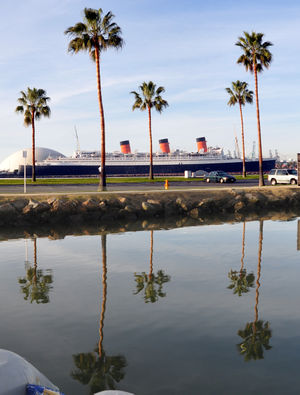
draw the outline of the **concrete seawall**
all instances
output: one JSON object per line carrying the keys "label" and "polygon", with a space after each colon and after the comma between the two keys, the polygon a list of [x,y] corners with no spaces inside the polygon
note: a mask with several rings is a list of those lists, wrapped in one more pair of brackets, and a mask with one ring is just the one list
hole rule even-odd
{"label": "concrete seawall", "polygon": [[59,225],[64,226],[90,224],[112,226],[116,223],[123,222],[131,223],[147,220],[167,221],[171,218],[182,218],[191,219],[197,223],[214,220],[224,221],[233,219],[242,220],[248,217],[259,217],[269,212],[294,213],[300,212],[300,188],[294,187],[265,187],[263,188],[245,188],[192,190],[162,191],[128,193],[102,193],[75,195],[53,195],[51,197],[43,195],[25,196],[20,195],[0,197],[0,226],[8,228]]}

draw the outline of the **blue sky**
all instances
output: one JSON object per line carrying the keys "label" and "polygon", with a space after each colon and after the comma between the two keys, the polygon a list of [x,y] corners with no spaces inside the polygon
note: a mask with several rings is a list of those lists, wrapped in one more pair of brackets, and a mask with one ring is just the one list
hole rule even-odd
{"label": "blue sky", "polygon": [[[264,71],[259,77],[259,86],[263,148],[265,156],[277,149],[282,157],[295,157],[300,148],[299,70],[300,4],[296,1],[279,1],[255,0],[251,2],[230,1],[174,0],[57,0],[15,0],[1,4],[1,9],[0,100],[1,136],[0,161],[15,151],[31,145],[31,130],[23,126],[22,116],[14,113],[20,91],[29,87],[43,88],[51,98],[52,117],[37,122],[36,145],[55,149],[65,154],[71,154],[75,148],[74,125],[76,125],[82,149],[100,149],[100,137],[95,65],[87,54],[71,55],[67,52],[68,39],[63,33],[66,28],[81,20],[83,7],[101,8],[106,12],[110,10],[116,15],[115,20],[122,28],[125,45],[121,51],[111,50],[103,54],[101,68],[108,151],[119,150],[119,142],[126,139],[130,140],[132,150],[147,151],[148,146],[147,113],[138,111],[132,112],[133,97],[129,93],[144,81],[150,80],[166,88],[165,97],[170,106],[161,114],[153,114],[153,132],[154,150],[158,149],[158,138],[169,138],[171,149],[179,148],[191,151],[196,151],[195,138],[205,136],[209,145],[223,147],[225,151],[234,149],[234,131],[240,140],[240,121],[238,107],[227,107],[228,96],[224,89],[237,79],[249,82],[250,88],[254,90],[254,76],[235,63],[241,52],[234,44],[243,31],[264,32],[266,40],[273,42],[272,52],[274,59],[269,70]],[[251,154],[253,141],[257,141],[257,131],[255,105],[247,105],[245,109],[245,134],[246,152]]]}

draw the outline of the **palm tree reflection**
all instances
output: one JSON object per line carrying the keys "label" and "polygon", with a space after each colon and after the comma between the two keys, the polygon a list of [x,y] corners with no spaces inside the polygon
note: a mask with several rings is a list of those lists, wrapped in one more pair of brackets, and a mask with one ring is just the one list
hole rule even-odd
{"label": "palm tree reflection", "polygon": [[263,220],[260,221],[259,236],[258,263],[257,272],[256,288],[255,311],[255,321],[246,323],[245,328],[238,331],[238,335],[244,340],[237,345],[239,353],[244,356],[245,361],[264,359],[264,350],[269,350],[273,347],[269,344],[272,334],[270,327],[270,323],[268,321],[258,320],[259,287],[260,288],[261,265],[262,244],[263,238]]}
{"label": "palm tree reflection", "polygon": [[136,292],[134,292],[135,295],[139,293],[144,290],[144,299],[145,303],[155,303],[161,298],[166,296],[166,293],[163,292],[163,284],[169,282],[171,278],[165,274],[163,270],[158,270],[156,275],[153,272],[153,230],[151,230],[150,237],[150,270],[148,275],[144,272],[139,274],[135,273],[134,275],[136,283]]}
{"label": "palm tree reflection", "polygon": [[116,386],[115,383],[119,383],[125,376],[124,369],[127,365],[125,357],[120,355],[114,356],[107,356],[103,350],[101,357],[98,355],[98,346],[93,352],[77,354],[73,355],[73,360],[76,367],[72,372],[71,375],[74,379],[85,385],[88,385],[90,390],[90,394],[94,394],[101,391],[110,390],[115,390]]}
{"label": "palm tree reflection", "polygon": [[231,289],[232,289],[234,294],[236,294],[240,296],[245,293],[248,293],[250,289],[254,287],[255,276],[252,272],[248,274],[246,269],[244,269],[245,244],[245,221],[243,224],[242,251],[241,262],[240,272],[236,271],[232,270],[228,273],[228,277],[231,281],[231,284],[226,288]]}
{"label": "palm tree reflection", "polygon": [[52,288],[53,279],[52,274],[52,270],[49,269],[45,270],[46,274],[44,274],[42,269],[37,269],[37,239],[36,236],[33,240],[34,250],[34,266],[32,267],[26,258],[25,266],[26,270],[26,277],[19,278],[18,281],[21,286],[21,291],[24,295],[24,300],[30,300],[30,303],[36,302],[38,304],[45,304],[50,302],[49,293]]}
{"label": "palm tree reflection", "polygon": [[86,353],[73,354],[73,360],[76,368],[71,372],[71,376],[76,380],[85,385],[88,385],[90,390],[90,395],[100,391],[111,390],[116,390],[116,383],[118,383],[125,377],[125,373],[124,369],[127,365],[126,359],[123,355],[107,356],[103,348],[104,326],[104,321],[106,308],[107,294],[107,264],[106,241],[106,235],[101,235],[102,251],[102,300],[99,330],[99,341],[97,346],[94,351]]}

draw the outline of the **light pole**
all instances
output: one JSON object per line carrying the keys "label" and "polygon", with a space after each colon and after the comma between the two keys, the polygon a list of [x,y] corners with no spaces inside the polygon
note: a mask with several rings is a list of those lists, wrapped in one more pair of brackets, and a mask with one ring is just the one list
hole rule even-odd
{"label": "light pole", "polygon": [[24,166],[24,195],[26,192],[26,165],[27,151],[25,150],[23,150]]}

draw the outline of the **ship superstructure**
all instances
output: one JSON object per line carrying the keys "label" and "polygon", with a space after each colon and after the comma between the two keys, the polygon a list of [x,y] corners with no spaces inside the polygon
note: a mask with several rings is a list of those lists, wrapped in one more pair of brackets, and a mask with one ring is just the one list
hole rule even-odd
{"label": "ship superstructure", "polygon": [[[207,147],[205,136],[196,139],[197,147],[197,152],[188,152],[180,150],[170,150],[169,142],[167,138],[159,140],[159,144],[160,150],[153,154],[153,160],[154,174],[159,175],[183,175],[185,171],[189,171],[194,172],[198,170],[203,170],[209,172],[215,170],[223,170],[229,172],[242,172],[242,160],[239,158],[233,158],[224,154],[223,149],[219,147]],[[37,174],[41,176],[51,175],[58,176],[73,176],[95,175],[99,174],[100,169],[101,155],[100,151],[86,151],[77,149],[72,157],[68,157],[48,158],[36,164]],[[106,173],[108,176],[141,175],[147,175],[149,171],[150,153],[136,152],[132,153],[129,140],[120,141],[120,151],[106,153]],[[246,171],[251,172],[258,171],[258,159],[251,160],[246,160]],[[275,159],[272,158],[263,160],[264,171],[268,171],[275,166]],[[19,170],[20,175],[22,172],[22,165]]]}

